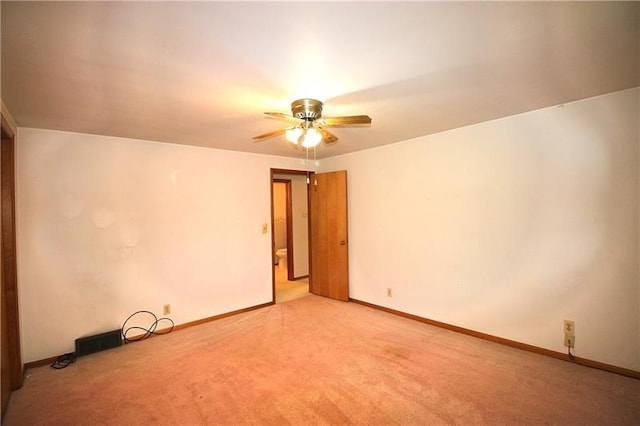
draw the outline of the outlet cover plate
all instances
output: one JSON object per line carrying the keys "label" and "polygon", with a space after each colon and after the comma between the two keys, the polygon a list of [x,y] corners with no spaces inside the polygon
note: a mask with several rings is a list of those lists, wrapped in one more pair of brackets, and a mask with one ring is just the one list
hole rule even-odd
{"label": "outlet cover plate", "polygon": [[574,321],[570,320],[564,320],[564,334],[572,336],[575,335],[575,326]]}
{"label": "outlet cover plate", "polygon": [[574,348],[575,346],[575,338],[573,335],[565,334],[564,341],[564,346],[571,348]]}

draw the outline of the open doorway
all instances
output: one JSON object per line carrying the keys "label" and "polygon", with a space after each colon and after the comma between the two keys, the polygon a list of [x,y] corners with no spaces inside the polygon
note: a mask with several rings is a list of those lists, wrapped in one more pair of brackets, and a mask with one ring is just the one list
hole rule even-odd
{"label": "open doorway", "polygon": [[274,302],[281,303],[309,295],[309,253],[308,194],[305,171],[298,171],[271,169],[272,232],[273,286]]}

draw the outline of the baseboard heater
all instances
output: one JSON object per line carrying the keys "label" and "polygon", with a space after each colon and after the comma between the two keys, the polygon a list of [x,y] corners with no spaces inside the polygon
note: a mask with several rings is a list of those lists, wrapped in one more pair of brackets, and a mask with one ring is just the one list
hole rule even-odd
{"label": "baseboard heater", "polygon": [[112,348],[117,347],[122,345],[121,329],[115,330],[90,336],[79,338],[75,340],[75,356],[82,356]]}

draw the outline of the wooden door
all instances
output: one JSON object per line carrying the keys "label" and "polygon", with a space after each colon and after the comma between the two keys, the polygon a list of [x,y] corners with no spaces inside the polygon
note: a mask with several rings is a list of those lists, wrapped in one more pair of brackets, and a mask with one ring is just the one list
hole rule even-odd
{"label": "wooden door", "polygon": [[15,220],[15,186],[14,163],[14,135],[5,119],[1,116],[0,175],[0,229],[1,259],[0,266],[1,320],[2,326],[1,331],[2,337],[1,344],[1,384],[2,414],[4,414],[11,390],[19,389],[22,385],[23,380],[18,321],[17,274]]}
{"label": "wooden door", "polygon": [[3,416],[5,413],[11,391],[10,371],[8,342],[8,330],[6,314],[6,307],[4,293],[4,280],[0,273],[1,284],[2,284],[0,312],[1,318],[1,327],[0,334],[1,340],[0,344],[1,352],[1,373],[0,371],[1,387],[0,391],[1,399],[1,412]]}
{"label": "wooden door", "polygon": [[315,174],[309,186],[310,216],[310,291],[314,294],[344,301],[349,301],[348,263],[347,193],[347,175],[345,170],[335,172]]}

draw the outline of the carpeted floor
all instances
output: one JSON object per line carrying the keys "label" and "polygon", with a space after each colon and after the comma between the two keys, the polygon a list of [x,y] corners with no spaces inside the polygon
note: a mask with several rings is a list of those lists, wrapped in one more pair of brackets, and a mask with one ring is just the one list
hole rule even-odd
{"label": "carpeted floor", "polygon": [[81,358],[63,371],[44,367],[28,371],[23,389],[13,393],[3,424],[7,426],[44,424],[55,425],[205,425],[272,424],[276,425],[343,424],[437,424],[494,425],[551,424],[640,425],[640,381],[495,344],[396,316],[354,303],[344,303],[312,295]]}
{"label": "carpeted floor", "polygon": [[285,302],[309,295],[309,282],[308,278],[292,281],[287,280],[287,275],[286,268],[275,266],[274,269],[275,273],[276,299],[276,303],[281,303]]}

